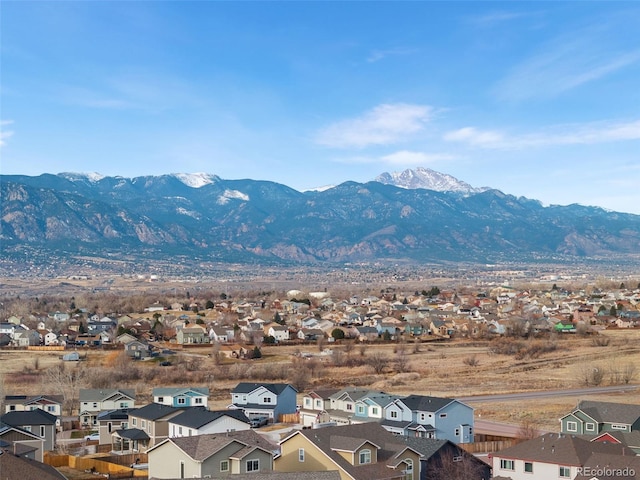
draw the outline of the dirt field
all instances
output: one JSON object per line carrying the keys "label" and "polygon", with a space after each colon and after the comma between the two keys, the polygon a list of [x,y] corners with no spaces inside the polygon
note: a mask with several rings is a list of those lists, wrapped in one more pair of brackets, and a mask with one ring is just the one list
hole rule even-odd
{"label": "dirt field", "polygon": [[[404,344],[404,369],[396,363],[402,348],[394,344],[355,346],[342,352],[343,367],[331,366],[331,356],[319,356],[318,346],[263,346],[263,359],[248,361],[226,360],[219,366],[208,356],[212,351],[210,346],[178,352],[171,367],[159,367],[157,362],[130,362],[114,361],[114,351],[88,351],[86,361],[65,365],[69,369],[89,369],[93,372],[120,374],[134,365],[138,372],[137,380],[112,386],[135,388],[140,402],[149,401],[152,387],[182,384],[205,385],[211,389],[211,408],[225,408],[230,399],[229,392],[239,381],[261,381],[254,376],[258,371],[269,377],[276,370],[286,377],[301,370],[307,373],[305,389],[354,385],[404,395],[413,393],[437,396],[452,397],[585,387],[585,376],[596,369],[603,373],[600,386],[640,382],[640,330],[609,330],[601,335],[608,340],[608,345],[598,346],[592,337],[561,335],[552,340],[520,340],[522,348],[530,348],[533,354],[522,358],[495,352],[495,341],[469,341],[461,340],[439,343],[420,344],[417,352],[414,343]],[[557,430],[559,417],[575,406],[582,397],[563,397],[546,399],[473,403],[479,418],[518,424],[527,419],[546,429]],[[60,363],[60,352],[0,351],[0,373],[4,378],[4,394],[58,393],[42,382],[43,371]],[[640,403],[640,392],[583,397],[627,403]],[[382,354],[387,361],[381,374],[374,373],[372,361],[376,354]],[[622,379],[620,372],[631,366],[636,367],[631,379]],[[314,356],[313,360],[302,360],[296,353],[307,353]],[[551,342],[553,347],[547,353],[535,353]],[[292,378],[264,378],[265,381],[290,381]],[[329,345],[333,350],[343,350],[345,345]]]}

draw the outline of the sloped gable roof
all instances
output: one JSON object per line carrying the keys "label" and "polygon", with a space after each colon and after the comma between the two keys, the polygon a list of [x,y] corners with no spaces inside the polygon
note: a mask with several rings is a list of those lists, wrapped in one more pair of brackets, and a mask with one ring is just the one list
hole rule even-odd
{"label": "sloped gable roof", "polygon": [[57,417],[41,409],[33,409],[35,410],[23,411],[15,411],[9,412],[0,417],[2,421],[8,425],[16,426],[29,425],[55,425],[57,421]]}
{"label": "sloped gable roof", "polygon": [[626,404],[609,402],[589,401],[584,400],[579,403],[577,409],[588,415],[599,423],[611,423],[632,424],[640,418],[640,405]]}
{"label": "sloped gable roof", "polygon": [[184,412],[171,419],[170,422],[179,425],[191,428],[199,428],[226,416],[248,424],[251,422],[242,410],[223,410],[211,411],[207,410],[203,407],[194,407],[185,410]]}
{"label": "sloped gable roof", "polygon": [[251,393],[260,388],[264,388],[277,395],[279,395],[283,392],[289,387],[298,392],[293,386],[289,384],[263,383],[255,383],[241,382],[233,389],[231,393]]}

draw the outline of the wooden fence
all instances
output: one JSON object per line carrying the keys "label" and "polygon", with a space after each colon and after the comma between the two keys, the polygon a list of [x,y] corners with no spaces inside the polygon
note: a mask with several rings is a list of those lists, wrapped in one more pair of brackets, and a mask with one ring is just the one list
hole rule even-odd
{"label": "wooden fence", "polygon": [[517,439],[509,439],[507,440],[503,440],[485,441],[463,444],[459,444],[459,446],[469,453],[487,453],[494,452],[513,446],[521,441]]}
{"label": "wooden fence", "polygon": [[292,414],[281,414],[279,417],[279,422],[282,423],[299,423],[299,413],[294,413]]}
{"label": "wooden fence", "polygon": [[[76,470],[88,472],[94,472],[105,475],[112,479],[119,478],[119,479],[130,478],[148,478],[148,470],[135,469],[107,461],[102,458],[78,457],[71,455],[57,455],[46,452],[43,459],[45,463],[54,467],[68,467]],[[142,456],[134,456],[132,463],[134,463],[137,457]]]}

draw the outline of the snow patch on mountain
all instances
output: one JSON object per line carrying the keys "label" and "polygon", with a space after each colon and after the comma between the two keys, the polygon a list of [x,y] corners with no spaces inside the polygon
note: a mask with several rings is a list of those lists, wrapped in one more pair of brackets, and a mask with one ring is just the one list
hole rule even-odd
{"label": "snow patch on mountain", "polygon": [[179,206],[176,210],[177,213],[183,215],[189,216],[195,219],[199,219],[200,215],[196,212],[185,209]]}
{"label": "snow patch on mountain", "polygon": [[71,181],[88,181],[92,183],[96,183],[106,177],[100,173],[94,172],[88,172],[84,173],[76,172],[63,172],[58,175]]}
{"label": "snow patch on mountain", "polygon": [[477,188],[450,175],[442,173],[427,168],[419,167],[415,169],[408,169],[401,172],[383,173],[374,179],[374,181],[407,189],[417,189],[422,188],[442,192],[454,192],[467,194],[472,193],[479,193],[488,190],[488,187]]}
{"label": "snow patch on mountain", "polygon": [[186,173],[177,173],[171,174],[176,178],[186,185],[193,188],[200,188],[206,185],[212,184],[216,182],[219,178],[215,175],[199,172],[201,173],[194,173],[190,174]]}
{"label": "snow patch on mountain", "polygon": [[226,189],[222,195],[218,197],[217,204],[223,205],[227,203],[232,199],[238,199],[244,201],[249,201],[249,196],[239,191]]}

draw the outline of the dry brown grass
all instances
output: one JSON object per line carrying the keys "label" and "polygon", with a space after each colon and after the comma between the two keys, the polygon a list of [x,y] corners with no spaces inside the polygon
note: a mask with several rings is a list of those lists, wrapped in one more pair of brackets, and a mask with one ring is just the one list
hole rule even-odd
{"label": "dry brown grass", "polygon": [[[405,372],[396,371],[393,360],[398,353],[395,345],[367,345],[364,356],[356,349],[343,355],[344,366],[332,366],[328,357],[307,362],[292,355],[300,350],[316,354],[315,346],[263,346],[263,359],[250,361],[225,360],[220,366],[207,356],[211,352],[211,347],[187,350],[188,355],[177,354],[172,367],[159,367],[156,362],[124,362],[111,352],[89,351],[87,360],[76,366],[100,373],[103,382],[118,378],[118,387],[136,388],[142,402],[149,400],[152,387],[158,386],[183,385],[207,385],[211,392],[210,404],[215,408],[225,408],[229,401],[229,391],[240,381],[293,381],[302,368],[307,373],[304,382],[306,389],[325,387],[361,386],[399,394],[421,394],[452,397],[583,387],[579,370],[585,365],[608,369],[629,364],[640,365],[640,330],[613,330],[603,333],[611,341],[605,346],[596,346],[591,338],[569,335],[555,337],[553,349],[544,347],[546,340],[523,340],[522,350],[534,353],[522,355],[496,353],[491,341],[474,341],[456,340],[448,343],[422,344],[419,352],[407,348]],[[517,423],[533,419],[541,428],[557,429],[559,416],[571,409],[580,400],[576,397],[556,398],[494,403],[489,401],[473,405],[481,418]],[[0,351],[0,373],[4,374],[5,394],[17,393],[36,394],[45,392],[38,373],[59,363],[59,352]],[[381,374],[376,374],[368,361],[375,353],[383,355],[390,361]],[[637,402],[637,391],[624,394],[601,396],[597,398],[621,402]],[[639,370],[631,383],[640,383]],[[612,384],[608,374],[601,385]],[[38,370],[33,369],[37,359]],[[341,345],[331,345],[336,350]]]}

